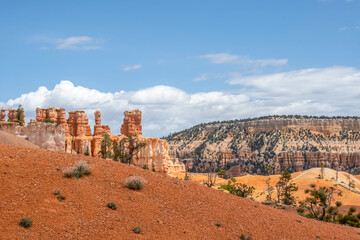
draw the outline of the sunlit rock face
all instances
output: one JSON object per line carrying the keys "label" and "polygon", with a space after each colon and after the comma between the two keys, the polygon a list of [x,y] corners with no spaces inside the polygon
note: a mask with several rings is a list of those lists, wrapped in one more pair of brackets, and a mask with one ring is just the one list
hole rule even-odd
{"label": "sunlit rock face", "polygon": [[141,114],[142,114],[140,110],[136,109],[136,110],[129,111],[125,111],[124,114],[124,121],[122,126],[121,127],[121,134],[128,136],[139,135],[139,136],[142,135],[142,130],[141,121],[142,119]]}
{"label": "sunlit rock face", "polygon": [[97,110],[94,114],[95,120],[94,133],[92,134],[87,115],[84,111],[72,111],[68,113],[68,119],[66,119],[66,112],[64,108],[48,107],[50,108],[36,108],[36,121],[32,120],[27,126],[20,126],[16,121],[15,123],[5,122],[6,114],[4,110],[0,112],[1,126],[4,131],[23,137],[42,148],[51,150],[64,151],[69,153],[88,154],[92,156],[98,156],[101,149],[101,143],[104,134],[109,134],[112,143],[119,142],[123,142],[130,137],[134,138],[137,143],[146,143],[145,147],[141,148],[137,155],[133,158],[133,164],[140,167],[147,166],[150,170],[153,169],[158,172],[169,173],[175,171],[180,172],[184,172],[185,168],[184,164],[174,157],[170,157],[168,152],[169,148],[167,141],[163,139],[144,137],[142,135],[142,124],[141,126],[142,113],[138,109],[124,112],[124,122],[121,128],[121,135],[112,134],[108,125],[102,125],[101,116],[101,112]]}
{"label": "sunlit rock face", "polygon": [[39,122],[32,122],[25,126],[21,126],[17,123],[5,122],[7,123],[0,123],[1,130],[8,133],[16,135],[25,139],[44,149],[52,150],[57,151],[65,151],[65,133],[64,128],[60,125],[53,124],[49,123]]}
{"label": "sunlit rock face", "polygon": [[211,169],[226,169],[231,176],[248,173],[253,174],[267,174],[267,166],[271,165],[275,172],[279,172],[285,169],[292,171],[301,171],[323,165],[327,167],[357,174],[360,169],[360,118],[354,117],[305,117],[297,116],[285,117],[266,117],[259,119],[251,119],[217,122],[197,125],[192,128],[173,134],[166,138],[170,146],[170,154],[183,160],[190,171],[199,172]]}

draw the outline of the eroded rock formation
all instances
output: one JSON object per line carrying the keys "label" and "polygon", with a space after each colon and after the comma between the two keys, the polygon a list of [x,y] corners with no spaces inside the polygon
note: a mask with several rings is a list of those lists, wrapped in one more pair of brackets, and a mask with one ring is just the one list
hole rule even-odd
{"label": "eroded rock formation", "polygon": [[2,108],[0,112],[0,122],[5,122],[6,120],[6,111],[8,111],[8,118],[7,122],[17,122],[24,126],[25,122],[25,118],[24,109],[19,107],[18,109],[13,109],[9,108],[9,109]]}
{"label": "eroded rock formation", "polygon": [[125,111],[124,114],[124,121],[122,126],[121,127],[121,134],[128,136],[137,135],[142,135],[141,116],[141,111],[137,109],[135,110],[129,111]]}
{"label": "eroded rock formation", "polygon": [[110,128],[108,125],[101,125],[101,113],[98,109],[94,114],[95,116],[95,120],[94,133],[95,137],[97,135],[109,134],[111,133]]}
{"label": "eroded rock formation", "polygon": [[3,107],[0,112],[0,122],[4,122],[6,117],[6,111]]}
{"label": "eroded rock formation", "polygon": [[[169,148],[167,141],[163,139],[142,137],[141,114],[141,110],[126,111],[124,114],[124,122],[121,128],[122,135],[115,135],[111,133],[110,127],[106,125],[102,125],[100,110],[94,113],[95,118],[94,133],[92,135],[88,119],[85,111],[72,111],[68,113],[69,117],[66,120],[66,112],[64,108],[48,107],[50,108],[36,108],[36,121],[32,120],[27,126],[20,126],[18,122],[10,122],[5,122],[6,110],[2,109],[0,113],[1,126],[3,130],[9,133],[20,136],[45,149],[97,156],[101,148],[101,143],[104,134],[109,134],[112,143],[123,141],[130,136],[134,137],[138,143],[147,143],[134,158],[133,163],[138,166],[142,167],[146,165],[150,169],[154,169],[158,172],[163,172],[168,173],[174,171],[184,172],[185,168],[184,164],[178,161],[178,159],[169,156],[168,152]],[[11,121],[16,117],[17,110],[7,109],[9,112],[8,116]]]}

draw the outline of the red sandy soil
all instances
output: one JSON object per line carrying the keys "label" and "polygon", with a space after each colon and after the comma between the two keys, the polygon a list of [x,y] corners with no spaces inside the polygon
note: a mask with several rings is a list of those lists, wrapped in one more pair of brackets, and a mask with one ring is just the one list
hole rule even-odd
{"label": "red sandy soil", "polygon": [[12,145],[21,146],[32,148],[39,148],[38,146],[24,139],[19,137],[12,134],[7,133],[0,130],[0,144]]}
{"label": "red sandy soil", "polygon": [[[195,182],[181,180],[149,171],[108,160],[37,149],[5,145],[0,145],[0,239],[239,239],[241,234],[251,236],[253,240],[274,239],[314,239],[318,236],[322,239],[360,239],[359,229],[312,220],[216,190],[201,185]],[[79,179],[65,178],[62,170],[80,160],[87,160],[92,169],[92,174]],[[144,177],[148,182],[141,191],[128,190],[124,185],[125,179],[132,174]],[[25,229],[19,226],[19,220],[24,217],[32,219],[33,223],[32,227]],[[61,189],[61,194],[67,197],[60,203],[52,191]],[[117,205],[117,210],[111,210],[105,206],[111,201]],[[142,229],[142,234],[135,234],[132,230],[136,225]],[[221,223],[221,227],[216,226],[217,221]]]}

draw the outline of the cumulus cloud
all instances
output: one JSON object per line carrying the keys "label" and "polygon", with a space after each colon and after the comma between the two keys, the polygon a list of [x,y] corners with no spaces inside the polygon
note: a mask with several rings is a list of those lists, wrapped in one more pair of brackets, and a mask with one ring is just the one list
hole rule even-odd
{"label": "cumulus cloud", "polygon": [[[44,108],[52,106],[63,107],[68,111],[75,110],[85,110],[92,125],[93,123],[93,113],[99,109],[102,113],[103,124],[110,124],[113,133],[118,133],[122,123],[124,111],[139,108],[143,113],[143,125],[144,135],[149,136],[161,136],[189,127],[202,121],[213,121],[219,119],[220,116],[230,119],[233,117],[233,112],[241,109],[237,109],[241,104],[244,108],[248,98],[241,94],[230,95],[222,92],[214,92],[190,94],[180,89],[168,86],[161,85],[135,91],[122,91],[106,93],[80,86],[75,86],[72,82],[63,80],[52,89],[47,89],[45,86],[39,87],[37,91],[23,94],[17,98],[8,100],[5,107],[16,107],[21,104],[25,108],[27,119],[31,118],[35,118],[35,111],[37,107]],[[231,103],[236,104],[231,107]]]}
{"label": "cumulus cloud", "polygon": [[280,66],[284,65],[288,63],[288,60],[284,58],[285,59],[252,59],[248,57],[244,56],[234,55],[226,53],[218,53],[214,54],[207,54],[199,57],[207,59],[212,63],[217,64],[225,64],[225,63],[242,65],[249,66],[259,66],[263,67],[268,66]]}
{"label": "cumulus cloud", "polygon": [[177,88],[163,85],[132,91],[101,92],[97,90],[75,85],[69,81],[62,81],[51,90],[43,86],[34,92],[25,93],[17,98],[8,100],[0,106],[16,108],[20,103],[25,108],[27,119],[35,117],[35,107],[48,107],[52,106],[63,107],[68,111],[75,110],[86,110],[91,125],[95,124],[93,115],[96,110],[101,110],[103,123],[110,125],[113,133],[119,134],[124,111],[139,108],[143,113],[143,131],[145,136],[161,136],[190,127],[201,122],[236,119],[277,114],[339,115],[359,115],[360,109],[360,70],[353,67],[338,67],[304,69],[300,70],[273,74],[254,76],[243,76],[238,73],[231,73],[228,81],[233,87],[231,92],[218,91],[189,93]]}
{"label": "cumulus cloud", "polygon": [[[315,68],[272,74],[256,76],[244,77],[237,73],[233,73],[228,82],[233,85],[240,85],[242,88],[241,92],[246,92],[248,96],[254,99],[266,99],[266,103],[274,107],[276,114],[281,112],[290,113],[290,111],[284,111],[284,104],[289,110],[293,109],[295,103],[304,106],[303,110],[298,109],[297,113],[321,114],[319,113],[344,114],[349,114],[358,115],[359,110],[360,70],[353,67],[346,67],[337,66],[326,68]],[[306,106],[312,106],[307,108]]]}
{"label": "cumulus cloud", "polygon": [[135,64],[137,65],[127,66],[123,68],[124,71],[128,71],[138,69],[142,67],[142,65],[140,64]]}
{"label": "cumulus cloud", "polygon": [[62,39],[57,39],[56,42],[56,49],[65,50],[82,50],[84,51],[101,49],[100,43],[101,41],[88,36],[74,36]]}

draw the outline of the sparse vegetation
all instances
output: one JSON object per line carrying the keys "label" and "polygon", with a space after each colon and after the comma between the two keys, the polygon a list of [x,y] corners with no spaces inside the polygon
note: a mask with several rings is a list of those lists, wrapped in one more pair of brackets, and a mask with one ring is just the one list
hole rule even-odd
{"label": "sparse vegetation", "polygon": [[55,123],[49,119],[50,118],[45,118],[44,122],[47,123]]}
{"label": "sparse vegetation", "polygon": [[293,183],[291,183],[291,174],[286,170],[282,172],[279,180],[276,184],[277,196],[277,201],[286,205],[295,205],[296,201],[295,202],[294,192],[298,190],[298,187]]}
{"label": "sparse vegetation", "polygon": [[139,153],[140,149],[146,146],[146,143],[144,143],[138,142],[138,140],[135,135],[133,136],[128,136],[121,140],[121,141],[113,143],[113,157],[112,157],[114,161],[120,161],[124,163],[132,164],[133,158],[135,156]]}
{"label": "sparse vegetation", "polygon": [[240,183],[236,183],[236,179],[233,178],[229,180],[227,185],[222,185],[221,187],[228,191],[229,191],[230,194],[233,194],[240,197],[247,198],[252,196],[253,192],[255,189],[255,187],[246,185],[247,184]]}
{"label": "sparse vegetation", "polygon": [[60,190],[54,190],[53,194],[54,192],[54,195],[56,195],[58,200],[61,202],[67,198],[61,194]]}
{"label": "sparse vegetation", "polygon": [[207,175],[207,179],[205,183],[204,181],[203,184],[209,187],[210,187],[214,186],[216,182],[216,178],[217,174],[209,172]]}
{"label": "sparse vegetation", "polygon": [[101,142],[101,150],[99,151],[99,155],[103,158],[111,158],[112,156],[111,149],[110,151],[111,146],[111,142],[110,135],[108,134],[103,134],[103,140]]}
{"label": "sparse vegetation", "polygon": [[86,156],[90,156],[90,152],[89,147],[88,145],[86,151],[84,154]]}
{"label": "sparse vegetation", "polygon": [[217,221],[216,226],[221,227],[222,225],[219,221],[218,223]]}
{"label": "sparse vegetation", "polygon": [[147,182],[145,179],[140,176],[129,176],[125,181],[125,186],[130,189],[135,190],[141,190]]}
{"label": "sparse vegetation", "polygon": [[148,166],[146,165],[144,165],[143,168],[145,170],[149,170]]}
{"label": "sparse vegetation", "polygon": [[266,199],[267,201],[271,201],[273,200],[272,195],[274,191],[274,187],[271,186],[270,183],[271,178],[269,177],[268,177],[265,182],[266,184],[266,190],[265,188],[266,194]]}
{"label": "sparse vegetation", "polygon": [[14,121],[18,122],[20,126],[23,126],[23,122],[22,121],[24,109],[23,110],[22,105],[19,105],[17,110],[16,113],[16,120]]}
{"label": "sparse vegetation", "polygon": [[241,234],[240,239],[243,240],[252,240],[252,238],[250,236],[248,237],[247,238],[245,234]]}
{"label": "sparse vegetation", "polygon": [[[305,189],[305,193],[311,195],[304,200],[305,201],[300,201],[300,209],[305,208],[309,212],[306,216],[310,218],[314,218],[318,220],[323,220],[327,212],[330,214],[325,218],[328,220],[332,219],[332,221],[335,221],[335,216],[337,213],[337,208],[336,210],[332,207],[329,212],[328,210],[334,200],[335,195],[342,196],[341,192],[332,187],[328,188],[324,187],[320,187],[317,189],[315,184],[311,184],[309,189]],[[302,213],[301,210],[298,210],[298,212]]]}
{"label": "sparse vegetation", "polygon": [[138,226],[134,228],[133,227],[133,232],[137,234],[140,234],[142,232],[140,227]]}
{"label": "sparse vegetation", "polygon": [[24,228],[30,228],[32,225],[32,220],[27,218],[22,218],[19,223],[20,226]]}
{"label": "sparse vegetation", "polygon": [[82,160],[82,161],[77,162],[73,167],[67,168],[64,172],[65,177],[69,178],[73,177],[77,178],[81,178],[83,176],[90,175],[91,173],[91,168],[89,167],[87,162]]}
{"label": "sparse vegetation", "polygon": [[112,202],[111,202],[107,204],[107,207],[113,210],[116,210],[117,208],[116,204]]}
{"label": "sparse vegetation", "polygon": [[190,180],[190,178],[188,174],[186,173],[185,172],[184,180]]}
{"label": "sparse vegetation", "polygon": [[219,177],[224,178],[225,175],[226,177],[226,171],[224,170],[219,170],[217,174]]}

